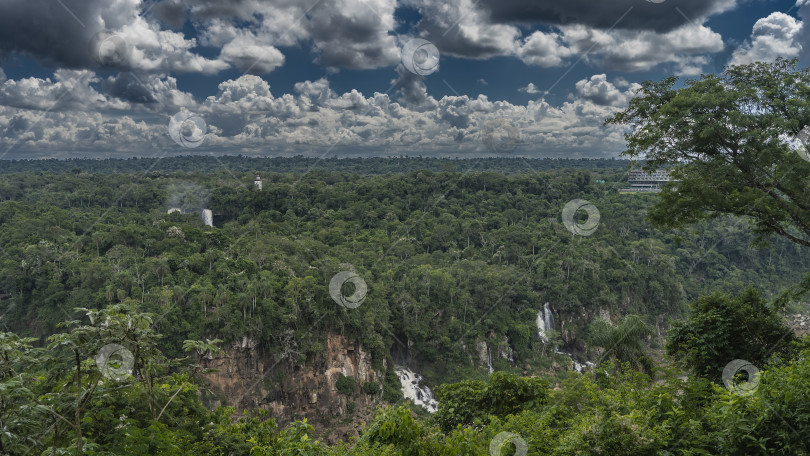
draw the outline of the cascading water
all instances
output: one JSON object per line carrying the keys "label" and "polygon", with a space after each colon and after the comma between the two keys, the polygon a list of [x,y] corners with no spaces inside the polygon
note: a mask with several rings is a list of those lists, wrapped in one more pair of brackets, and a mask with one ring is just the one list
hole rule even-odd
{"label": "cascading water", "polygon": [[400,379],[401,385],[401,389],[405,398],[412,400],[415,404],[424,408],[431,413],[435,413],[438,409],[438,402],[429,387],[420,385],[422,377],[409,369],[404,367],[395,367],[395,371]]}
{"label": "cascading water", "polygon": [[211,210],[209,209],[203,209],[201,216],[202,216],[203,221],[206,226],[213,227],[213,215]]}
{"label": "cascading water", "polygon": [[558,349],[554,349],[556,354],[566,356],[572,360],[574,366],[574,370],[578,372],[578,373],[582,373],[586,367],[590,368],[594,367],[594,363],[587,361],[583,363],[579,363],[574,357],[571,353],[565,352]]}
{"label": "cascading water", "polygon": [[538,338],[545,342],[549,341],[545,333],[546,330],[545,325],[544,314],[542,310],[538,312],[536,322]]}
{"label": "cascading water", "polygon": [[494,371],[491,360],[491,351],[489,347],[487,345],[487,362],[489,374],[492,374]]}
{"label": "cascading water", "polygon": [[550,309],[550,305],[547,301],[544,305],[544,309],[538,312],[536,322],[538,334],[538,338],[544,341],[544,342],[548,342],[548,336],[545,334],[549,331],[554,329],[554,321],[553,316]]}
{"label": "cascading water", "polygon": [[[538,312],[536,321],[538,336],[543,342],[549,342],[548,337],[546,333],[554,329],[554,319],[550,307],[550,303],[546,302],[542,310]],[[582,373],[586,367],[593,367],[594,364],[586,360],[584,364],[578,362],[573,356],[573,355],[555,348],[554,352],[559,355],[568,356],[573,362],[574,368],[577,372]]]}
{"label": "cascading water", "polygon": [[544,320],[546,331],[554,329],[554,320],[553,315],[550,309],[550,305],[547,301],[544,305]]}

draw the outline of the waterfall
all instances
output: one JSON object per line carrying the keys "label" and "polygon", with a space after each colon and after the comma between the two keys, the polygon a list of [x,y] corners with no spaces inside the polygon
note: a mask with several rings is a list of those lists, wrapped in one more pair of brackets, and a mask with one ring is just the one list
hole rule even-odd
{"label": "waterfall", "polygon": [[208,226],[213,227],[213,215],[211,210],[209,209],[204,209],[202,212],[202,217],[204,224]]}
{"label": "waterfall", "polygon": [[538,338],[545,342],[548,342],[547,332],[554,329],[554,321],[552,313],[550,308],[550,304],[546,302],[542,311],[538,311],[536,323],[538,334]]}
{"label": "waterfall", "polygon": [[509,352],[508,359],[510,363],[514,364],[513,348],[509,347]]}
{"label": "waterfall", "polygon": [[494,371],[494,369],[491,362],[491,351],[489,347],[487,345],[487,363],[489,374],[492,374]]}
{"label": "waterfall", "polygon": [[395,367],[395,371],[400,379],[401,389],[405,398],[413,401],[417,405],[421,406],[431,413],[435,413],[438,409],[438,402],[429,387],[420,385],[422,377],[405,367]]}
{"label": "waterfall", "polygon": [[[538,336],[543,342],[549,342],[547,332],[554,329],[554,318],[550,307],[550,303],[546,302],[543,307],[543,310],[538,311],[536,321]],[[577,372],[582,373],[587,368],[593,367],[595,365],[589,361],[585,361],[584,363],[579,363],[571,353],[567,353],[556,348],[554,350],[555,354],[566,356],[572,360],[574,368]]]}
{"label": "waterfall", "polygon": [[556,354],[565,356],[571,359],[573,363],[574,370],[582,374],[585,368],[591,368],[595,366],[593,362],[587,361],[583,363],[579,363],[574,357],[571,353],[565,352],[558,349],[553,350]]}
{"label": "waterfall", "polygon": [[554,321],[552,313],[550,307],[550,305],[547,301],[544,305],[544,322],[546,331],[553,330],[554,328]]}
{"label": "waterfall", "polygon": [[538,311],[536,322],[538,338],[546,343],[548,340],[545,334],[545,323],[543,311]]}

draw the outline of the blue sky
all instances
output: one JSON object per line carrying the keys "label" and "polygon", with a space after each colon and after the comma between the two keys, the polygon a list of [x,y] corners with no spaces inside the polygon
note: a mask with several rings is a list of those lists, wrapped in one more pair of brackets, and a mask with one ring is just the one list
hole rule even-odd
{"label": "blue sky", "polygon": [[[197,153],[243,153],[251,155],[421,155],[472,156],[508,153],[525,156],[614,157],[624,148],[620,130],[602,126],[601,120],[625,106],[641,81],[675,75],[690,77],[718,70],[722,64],[774,60],[777,56],[798,57],[805,66],[810,26],[806,26],[810,2],[754,0],[616,0],[612,2],[533,0],[462,0],[450,3],[433,0],[158,0],[5,0],[0,7],[0,148],[1,158],[159,155]],[[414,39],[436,52],[439,64],[419,74],[408,68],[402,55]]]}

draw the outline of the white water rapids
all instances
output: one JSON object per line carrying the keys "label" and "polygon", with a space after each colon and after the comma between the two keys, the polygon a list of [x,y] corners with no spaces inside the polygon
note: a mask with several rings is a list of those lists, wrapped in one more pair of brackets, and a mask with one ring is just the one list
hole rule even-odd
{"label": "white water rapids", "polygon": [[426,409],[431,413],[435,413],[438,409],[438,402],[429,387],[420,385],[422,377],[409,369],[404,367],[395,367],[395,371],[400,379],[401,387],[404,397],[411,400],[416,404]]}

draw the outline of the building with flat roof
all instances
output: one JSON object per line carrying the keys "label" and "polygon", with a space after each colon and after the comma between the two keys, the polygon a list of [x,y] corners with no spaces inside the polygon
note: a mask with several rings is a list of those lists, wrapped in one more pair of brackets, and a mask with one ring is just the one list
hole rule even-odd
{"label": "building with flat roof", "polygon": [[648,173],[642,170],[631,170],[628,176],[629,188],[621,188],[618,192],[625,193],[648,192],[660,192],[663,186],[668,182],[673,180],[670,176],[668,171],[664,169],[659,169],[651,173]]}

